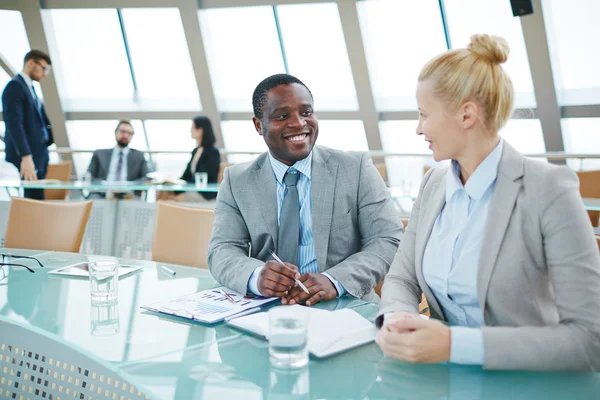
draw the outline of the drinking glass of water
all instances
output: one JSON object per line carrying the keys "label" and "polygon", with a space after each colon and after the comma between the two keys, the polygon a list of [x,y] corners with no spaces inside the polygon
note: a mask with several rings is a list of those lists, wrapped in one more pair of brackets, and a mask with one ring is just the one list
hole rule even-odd
{"label": "drinking glass of water", "polygon": [[273,366],[277,368],[288,369],[302,368],[308,364],[308,331],[309,313],[306,308],[299,306],[280,306],[269,309],[269,347],[270,361]]}
{"label": "drinking glass of water", "polygon": [[197,188],[206,188],[208,181],[208,174],[205,172],[196,172],[195,175],[195,184]]}
{"label": "drinking glass of water", "polygon": [[89,263],[89,270],[91,298],[92,304],[103,304],[116,302],[118,297],[118,262],[114,261],[97,261]]}

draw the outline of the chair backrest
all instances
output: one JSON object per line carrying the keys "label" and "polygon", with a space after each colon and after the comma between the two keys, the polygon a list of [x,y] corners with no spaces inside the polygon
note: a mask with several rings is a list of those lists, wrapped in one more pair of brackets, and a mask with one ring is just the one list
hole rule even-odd
{"label": "chair backrest", "polygon": [[[62,181],[69,181],[70,179],[72,168],[72,161],[67,161],[61,163],[48,165],[48,170],[46,175],[46,179],[56,179]],[[46,200],[62,200],[66,199],[69,190],[63,189],[45,189],[44,191]]]}
{"label": "chair backrest", "polygon": [[381,163],[375,163],[374,165],[381,176],[383,180],[383,181],[387,183],[387,168],[385,162]]}
{"label": "chair backrest", "polygon": [[34,327],[27,327],[11,320],[0,318],[0,372],[0,395],[4,398],[16,398],[55,399],[59,398],[80,399],[149,399],[150,397],[129,381],[128,377],[124,376],[108,363],[98,360],[55,337]]}
{"label": "chair backrest", "polygon": [[11,248],[49,250],[67,252],[79,252],[80,247],[92,208],[92,201],[79,202],[59,201],[54,202],[17,198],[12,198],[6,231],[4,247]]}
{"label": "chair backrest", "polygon": [[220,163],[218,175],[218,183],[221,183],[223,179],[224,175],[224,170],[229,166],[234,165],[231,163],[227,163],[221,162],[223,163]]}
{"label": "chair backrest", "polygon": [[204,268],[208,268],[207,258],[208,254],[208,247],[214,220],[214,210],[176,205],[161,201],[157,202],[152,251],[152,260],[160,262]]}
{"label": "chair backrest", "polygon": [[[579,187],[580,193],[582,197],[593,198],[600,198],[600,170],[594,170],[590,171],[577,171],[578,176],[580,185]],[[599,222],[600,212],[596,211],[588,211],[588,214],[593,227],[599,227]]]}

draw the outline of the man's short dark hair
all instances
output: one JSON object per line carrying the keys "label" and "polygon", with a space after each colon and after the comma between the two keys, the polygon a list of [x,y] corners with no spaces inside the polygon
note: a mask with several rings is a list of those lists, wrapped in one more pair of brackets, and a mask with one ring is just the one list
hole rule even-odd
{"label": "man's short dark hair", "polygon": [[308,91],[312,100],[313,98],[312,94],[304,83],[294,76],[287,74],[277,74],[268,77],[259,83],[255,89],[252,98],[254,116],[259,119],[262,119],[263,115],[263,108],[267,101],[267,93],[276,86],[281,85],[299,84],[305,87]]}
{"label": "man's short dark hair", "polygon": [[126,124],[130,126],[132,128],[132,132],[135,133],[134,127],[133,127],[132,123],[128,120],[120,120],[116,128],[115,129],[115,133],[117,132],[119,128],[122,124]]}
{"label": "man's short dark hair", "polygon": [[31,50],[25,55],[24,62],[25,63],[31,59],[35,61],[44,60],[48,65],[52,65],[50,57],[46,54],[46,53],[39,50]]}

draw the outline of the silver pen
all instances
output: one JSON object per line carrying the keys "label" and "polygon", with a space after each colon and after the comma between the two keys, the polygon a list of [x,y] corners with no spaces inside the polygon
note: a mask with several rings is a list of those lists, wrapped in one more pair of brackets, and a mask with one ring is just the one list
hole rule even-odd
{"label": "silver pen", "polygon": [[176,272],[163,265],[164,266],[161,266],[164,271],[172,275],[176,275]]}
{"label": "silver pen", "polygon": [[[308,290],[300,280],[296,279],[294,279],[296,283],[300,286],[302,290],[308,294],[310,294],[310,292]],[[271,254],[275,260],[281,264],[281,265],[285,265],[281,259],[273,252],[271,252]]]}

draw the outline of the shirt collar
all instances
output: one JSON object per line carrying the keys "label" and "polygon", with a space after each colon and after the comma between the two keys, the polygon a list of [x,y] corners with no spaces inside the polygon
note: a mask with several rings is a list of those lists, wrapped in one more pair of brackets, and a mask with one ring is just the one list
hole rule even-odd
{"label": "shirt collar", "polygon": [[33,80],[24,72],[22,70],[19,74],[24,80],[27,85],[30,89],[31,91],[31,87],[33,86]]}
{"label": "shirt collar", "polygon": [[128,146],[123,149],[122,150],[119,146],[115,146],[113,149],[113,154],[118,155],[119,151],[123,150],[122,151],[124,156],[128,156],[129,150],[130,152],[130,147]]}
{"label": "shirt collar", "polygon": [[298,161],[291,166],[287,166],[272,156],[271,152],[268,152],[269,159],[277,180],[281,184],[283,184],[283,178],[285,174],[289,168],[293,168],[297,170],[308,178],[311,178],[312,152],[312,150],[307,157],[303,159]]}
{"label": "shirt collar", "polygon": [[502,153],[503,145],[503,139],[500,139],[499,143],[494,149],[481,163],[477,168],[464,186],[460,179],[460,166],[456,160],[452,160],[451,166],[448,170],[446,180],[446,201],[448,203],[457,190],[464,189],[471,199],[480,200],[484,193],[497,178],[498,168]]}

